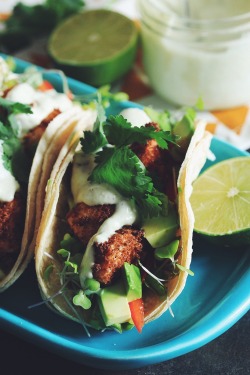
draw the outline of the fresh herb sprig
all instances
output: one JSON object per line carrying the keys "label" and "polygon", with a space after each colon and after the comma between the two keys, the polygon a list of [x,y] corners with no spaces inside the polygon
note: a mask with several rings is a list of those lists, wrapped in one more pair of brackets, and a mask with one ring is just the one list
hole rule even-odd
{"label": "fresh herb sprig", "polygon": [[0,34],[0,48],[5,51],[13,51],[24,47],[30,44],[34,37],[39,37],[48,36],[55,26],[64,19],[78,12],[84,7],[84,0],[62,0],[58,1],[52,0],[45,0],[43,4],[39,4],[31,6],[19,2],[14,8],[12,13],[5,23],[5,28]]}
{"label": "fresh herb sprig", "polygon": [[17,103],[0,97],[0,139],[2,143],[3,152],[2,156],[4,168],[9,171],[14,175],[13,168],[13,159],[15,155],[19,152],[22,147],[21,142],[19,136],[19,130],[14,115],[22,113],[28,114],[33,112],[30,107],[21,103]]}
{"label": "fresh herb sprig", "polygon": [[113,116],[113,115],[104,120],[100,120],[99,115],[94,127],[94,130],[85,132],[84,136],[81,140],[82,149],[85,154],[96,154],[95,160],[96,165],[89,177],[90,182],[101,184],[104,183],[111,185],[123,196],[134,201],[141,214],[145,217],[149,217],[156,216],[167,211],[167,199],[166,195],[160,192],[155,188],[152,180],[145,167],[137,156],[130,147],[134,142],[144,144],[151,139],[155,139],[159,147],[163,149],[168,149],[168,144],[175,141],[170,132],[161,130],[157,131],[153,126],[145,127],[134,127],[122,115]]}

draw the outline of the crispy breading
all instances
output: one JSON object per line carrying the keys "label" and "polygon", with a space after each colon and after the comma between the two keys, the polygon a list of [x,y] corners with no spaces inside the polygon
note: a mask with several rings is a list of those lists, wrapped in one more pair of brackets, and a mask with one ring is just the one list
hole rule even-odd
{"label": "crispy breading", "polygon": [[120,229],[105,242],[106,243],[95,244],[95,263],[93,267],[93,272],[94,278],[100,282],[105,285],[110,283],[117,273],[122,267],[125,262],[131,263],[140,257],[143,248],[144,236],[143,238],[144,231],[136,229],[131,226],[125,226]]}
{"label": "crispy breading", "polygon": [[[154,165],[162,156],[161,154],[161,150],[158,145],[155,139],[150,139],[144,144],[134,143],[134,144],[130,146],[133,151],[138,157],[140,159],[147,169]],[[157,123],[152,122],[147,124],[146,123],[145,127],[153,127],[158,131],[159,131],[159,127]]]}
{"label": "crispy breading", "polygon": [[[166,168],[165,163],[166,154],[165,150],[161,149],[158,145],[155,139],[150,139],[144,144],[135,143],[130,146],[132,150],[138,157],[142,162],[152,176],[152,177],[157,176],[157,178],[162,184],[165,168]],[[146,127],[152,126],[159,132],[159,127],[157,123],[152,122],[147,124],[146,123]]]}
{"label": "crispy breading", "polygon": [[54,109],[42,122],[28,132],[24,137],[23,142],[25,150],[27,154],[33,156],[39,142],[48,125],[55,117],[61,113],[59,109]]}
{"label": "crispy breading", "polygon": [[[160,148],[157,143],[154,139],[150,139],[144,145],[142,144],[134,143],[131,147],[132,151],[135,153],[145,166],[147,169],[154,182],[154,184],[158,190],[162,192],[168,196],[170,200],[174,201],[176,197],[176,173],[178,173],[178,169],[179,167],[176,162],[172,157],[168,150]],[[145,125],[147,126],[145,127],[152,126],[158,131],[160,129],[157,123],[152,122]]]}
{"label": "crispy breading", "polygon": [[[21,193],[17,192],[13,200],[9,202],[0,202],[0,256],[1,268],[9,267],[9,263],[12,263],[12,259],[16,258],[20,250],[24,227],[25,215],[25,208],[26,210],[25,200]],[[4,264],[1,263],[4,262]]]}
{"label": "crispy breading", "polygon": [[68,223],[74,235],[86,246],[92,236],[96,233],[103,222],[108,218],[113,215],[115,209],[115,205],[110,204],[90,206],[82,202],[76,205],[69,212],[66,217]]}

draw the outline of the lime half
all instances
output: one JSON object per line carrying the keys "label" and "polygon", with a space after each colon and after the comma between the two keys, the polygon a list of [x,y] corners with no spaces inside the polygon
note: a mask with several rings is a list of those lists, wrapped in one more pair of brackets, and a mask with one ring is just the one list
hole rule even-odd
{"label": "lime half", "polygon": [[92,85],[97,86],[111,83],[126,73],[132,65],[135,59],[138,35],[137,28],[132,20],[121,14],[110,10],[100,9],[96,9],[80,13],[69,18],[60,24],[53,32],[48,43],[48,50],[49,54],[57,66],[63,70],[68,75]]}
{"label": "lime half", "polygon": [[246,244],[250,244],[250,157],[237,157],[220,162],[209,168],[197,178],[193,185],[193,192],[191,198],[191,204],[194,212],[195,220],[195,231],[208,237],[215,242],[228,246],[234,246]]}

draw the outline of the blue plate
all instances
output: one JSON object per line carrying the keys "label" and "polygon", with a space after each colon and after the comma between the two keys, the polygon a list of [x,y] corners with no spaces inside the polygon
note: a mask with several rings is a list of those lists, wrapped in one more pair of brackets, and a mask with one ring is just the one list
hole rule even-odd
{"label": "blue plate", "polygon": [[[1,327],[25,339],[70,359],[93,367],[111,369],[131,369],[165,361],[184,354],[201,347],[227,330],[248,311],[250,304],[250,294],[249,290],[250,280],[250,255],[249,248],[230,250],[216,247],[201,240],[198,236],[194,236],[194,248],[192,268],[196,276],[188,278],[184,291],[173,305],[174,318],[167,311],[159,319],[145,326],[141,335],[134,329],[121,335],[115,332],[93,332],[91,338],[86,337],[85,333],[79,324],[70,321],[50,311],[45,305],[28,308],[41,300],[34,270],[34,266],[32,262],[19,280],[8,290],[0,296],[0,321]],[[212,142],[211,148],[216,157],[216,162],[238,156],[247,156],[247,153],[239,150],[226,143],[214,138]],[[70,87],[75,94],[92,93],[95,89],[82,83],[69,79]],[[51,73],[47,78],[54,84],[56,88],[60,90],[60,78]],[[126,102],[113,107],[112,112],[118,112],[125,107],[137,105]],[[22,70],[29,65],[17,59],[18,72]],[[207,161],[205,168],[213,163]]]}

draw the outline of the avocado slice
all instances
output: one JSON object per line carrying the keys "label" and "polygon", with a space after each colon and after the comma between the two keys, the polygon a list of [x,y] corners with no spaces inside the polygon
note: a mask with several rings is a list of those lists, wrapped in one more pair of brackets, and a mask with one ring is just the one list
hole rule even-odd
{"label": "avocado slice", "polygon": [[106,287],[101,290],[98,300],[99,305],[102,316],[106,326],[109,326],[129,321],[131,318],[130,308],[129,307],[125,288],[121,280],[115,284],[111,286]]}
{"label": "avocado slice", "polygon": [[142,227],[145,233],[144,235],[145,237],[153,248],[161,247],[170,242],[175,238],[176,231],[179,226],[179,220],[177,212],[173,205],[169,204],[168,216],[159,216],[151,218],[148,218],[143,222]]}
{"label": "avocado slice", "polygon": [[140,299],[142,296],[142,283],[141,278],[140,271],[138,267],[132,264],[125,262],[124,265],[124,273],[125,277],[124,278],[125,284],[125,288],[127,292],[127,298],[128,302],[135,301],[133,300]]}
{"label": "avocado slice", "polygon": [[189,144],[194,132],[194,122],[193,117],[188,114],[185,114],[181,120],[177,122],[172,131],[174,135],[178,137],[176,141],[175,141],[178,146],[172,149],[178,154],[184,155],[186,152]]}

